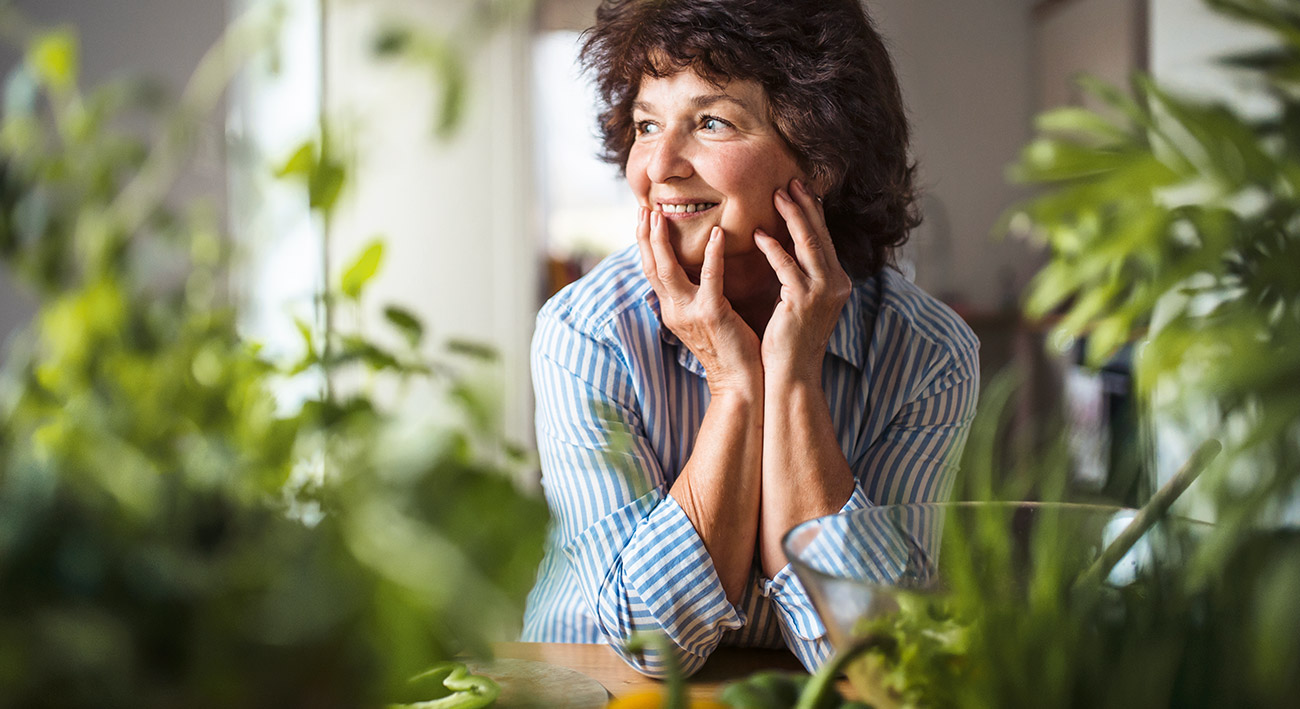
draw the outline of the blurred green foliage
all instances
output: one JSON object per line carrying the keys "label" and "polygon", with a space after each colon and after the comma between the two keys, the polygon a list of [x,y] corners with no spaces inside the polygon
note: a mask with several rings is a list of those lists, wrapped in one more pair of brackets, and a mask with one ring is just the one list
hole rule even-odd
{"label": "blurred green foliage", "polygon": [[1201,579],[1185,561],[1217,530],[1175,519],[1161,524],[1140,543],[1141,565],[1125,567],[1121,578],[1108,584],[1082,585],[1077,582],[1098,551],[1099,529],[1112,518],[1111,509],[1082,507],[1056,515],[994,504],[968,515],[952,514],[944,523],[944,593],[900,593],[900,613],[864,621],[858,631],[881,647],[849,672],[861,673],[859,683],[881,688],[871,696],[877,707],[1292,707],[1300,689],[1300,645],[1294,633],[1300,612],[1293,590],[1300,568],[1300,536],[1293,530],[1255,532],[1240,538],[1234,554],[1216,578]]}
{"label": "blurred green foliage", "polygon": [[[877,621],[870,631],[887,634],[897,647],[885,669],[913,668],[892,678],[902,706],[1010,707],[1064,706],[1290,707],[1300,695],[1300,595],[1300,532],[1277,526],[1279,509],[1296,504],[1300,470],[1300,3],[1296,0],[1205,0],[1214,10],[1267,31],[1275,42],[1266,49],[1225,59],[1254,99],[1273,110],[1247,114],[1241,106],[1183,98],[1139,74],[1130,94],[1090,80],[1084,84],[1109,110],[1057,109],[1038,117],[1039,137],[1026,146],[1010,175],[1043,189],[1007,215],[1004,227],[1040,239],[1049,249],[1049,261],[1032,284],[1024,308],[1031,318],[1054,317],[1052,341],[1063,348],[1085,337],[1087,360],[1099,366],[1124,344],[1135,344],[1137,395],[1167,423],[1225,442],[1225,451],[1198,484],[1210,489],[1217,523],[1147,537],[1150,561],[1130,583],[1078,588],[1085,537],[1048,525],[1035,530],[1026,549],[1007,543],[1018,531],[1016,518],[992,515],[971,526],[948,525],[944,562],[961,561],[948,570],[947,594],[915,601],[905,616]],[[1042,499],[1066,499],[1064,447],[1049,447],[1004,489],[996,484],[998,402],[1010,400],[1008,384],[1000,380],[987,394],[966,455],[968,486],[977,499],[1016,499],[1031,489]],[[955,618],[965,630],[960,644],[942,643]],[[1216,423],[1208,431],[1193,420],[1207,417]]]}
{"label": "blurred green foliage", "polygon": [[[260,15],[239,20],[200,66],[179,103],[146,84],[122,82],[86,89],[78,81],[77,33],[6,27],[25,36],[25,59],[6,79],[0,137],[0,259],[40,302],[28,332],[13,342],[0,378],[0,707],[381,706],[419,672],[459,651],[487,653],[487,640],[514,628],[541,554],[546,505],[514,487],[519,452],[504,442],[487,407],[457,375],[457,354],[425,357],[425,328],[409,310],[389,304],[384,321],[404,346],[387,349],[361,335],[300,321],[304,356],[291,364],[271,360],[239,331],[239,315],[226,294],[233,250],[210,205],[167,199],[191,152],[198,120],[214,107],[230,74],[229,59],[273,44],[275,23]],[[415,430],[363,390],[344,393],[327,384],[349,368],[369,373],[369,379],[436,377],[450,398],[473,408],[464,429]],[[305,201],[326,217],[347,184],[344,164],[319,140],[306,143],[279,171],[285,179],[302,179]],[[357,307],[384,258],[378,241],[362,253],[318,302]],[[286,406],[275,394],[282,383],[301,377],[320,383],[320,394],[300,406]]]}
{"label": "blurred green foliage", "polygon": [[1255,106],[1200,101],[1177,96],[1141,75],[1134,78],[1132,96],[1090,80],[1084,86],[1111,108],[1105,115],[1078,108],[1063,108],[1038,117],[1039,137],[1026,147],[1011,176],[1048,189],[1006,217],[1007,228],[1032,234],[1048,245],[1051,259],[1032,284],[1024,309],[1033,318],[1058,313],[1052,340],[1063,345],[1085,336],[1088,360],[1099,365],[1124,343],[1138,343],[1135,370],[1139,398],[1156,406],[1155,412],[1192,427],[1184,413],[1216,419],[1229,452],[1207,486],[1214,487],[1220,523],[1244,528],[1277,511],[1280,503],[1295,494],[1300,472],[1300,78],[1300,4],[1294,0],[1206,0],[1216,11],[1265,31],[1274,39],[1267,48],[1223,59]]}

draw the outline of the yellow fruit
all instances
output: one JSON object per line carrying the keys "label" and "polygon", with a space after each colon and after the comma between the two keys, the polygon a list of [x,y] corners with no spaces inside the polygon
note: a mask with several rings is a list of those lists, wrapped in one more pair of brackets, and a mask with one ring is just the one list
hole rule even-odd
{"label": "yellow fruit", "polygon": [[[665,705],[663,694],[657,690],[643,690],[613,698],[607,705],[607,709],[662,709]],[[725,705],[712,700],[691,698],[688,703],[689,709],[726,709]]]}

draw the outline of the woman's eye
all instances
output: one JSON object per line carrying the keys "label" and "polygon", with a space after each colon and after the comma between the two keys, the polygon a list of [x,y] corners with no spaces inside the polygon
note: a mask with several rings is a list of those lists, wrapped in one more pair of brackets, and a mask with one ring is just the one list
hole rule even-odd
{"label": "woman's eye", "polygon": [[724,120],[711,116],[704,116],[701,121],[701,126],[703,130],[714,132],[721,131],[731,126]]}
{"label": "woman's eye", "polygon": [[651,134],[658,132],[658,126],[650,121],[639,121],[635,123],[635,131],[638,136]]}

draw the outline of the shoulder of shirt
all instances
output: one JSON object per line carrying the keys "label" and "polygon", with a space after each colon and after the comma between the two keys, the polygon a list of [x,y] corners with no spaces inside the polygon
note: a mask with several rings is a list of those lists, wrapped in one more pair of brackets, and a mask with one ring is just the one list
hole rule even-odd
{"label": "shoulder of shirt", "polygon": [[979,340],[966,322],[948,306],[907,279],[898,271],[887,267],[878,274],[878,313],[888,310],[895,314],[897,321],[913,335],[925,339],[949,355],[952,361],[978,367]]}
{"label": "shoulder of shirt", "polygon": [[635,244],[605,258],[588,273],[559,291],[547,301],[538,314],[539,326],[546,321],[560,321],[577,332],[594,337],[600,337],[609,331],[611,323],[630,310],[648,306],[645,301],[650,288],[641,269],[639,252]]}

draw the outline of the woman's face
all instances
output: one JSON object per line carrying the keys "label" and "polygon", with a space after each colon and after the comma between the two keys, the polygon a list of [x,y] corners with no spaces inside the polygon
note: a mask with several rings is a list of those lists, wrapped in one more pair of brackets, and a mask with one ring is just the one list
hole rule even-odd
{"label": "woman's face", "polygon": [[664,78],[646,77],[641,84],[632,113],[636,134],[625,168],[629,185],[643,206],[662,212],[668,221],[671,240],[680,263],[691,273],[698,272],[711,228],[719,224],[725,233],[725,256],[753,253],[761,258],[752,236],[756,227],[785,242],[789,239],[784,222],[774,207],[774,191],[788,186],[792,178],[806,179],[796,164],[796,159],[769,119],[765,93],[757,82],[732,80],[719,88],[689,69]]}

